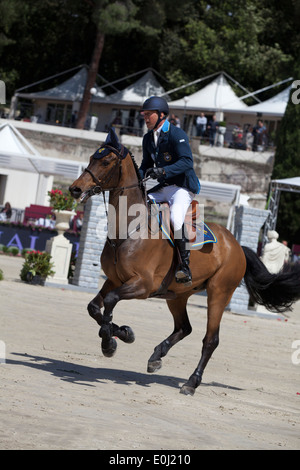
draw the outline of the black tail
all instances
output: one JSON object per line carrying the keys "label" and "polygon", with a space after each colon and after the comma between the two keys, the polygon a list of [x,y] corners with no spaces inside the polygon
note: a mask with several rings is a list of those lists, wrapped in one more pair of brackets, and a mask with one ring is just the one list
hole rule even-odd
{"label": "black tail", "polygon": [[283,312],[291,309],[292,304],[296,301],[300,299],[300,263],[285,266],[278,274],[271,274],[255,253],[247,247],[242,247],[247,260],[247,267],[244,279],[246,286],[250,296],[251,300],[258,304],[263,305],[269,310],[274,310],[277,312]]}

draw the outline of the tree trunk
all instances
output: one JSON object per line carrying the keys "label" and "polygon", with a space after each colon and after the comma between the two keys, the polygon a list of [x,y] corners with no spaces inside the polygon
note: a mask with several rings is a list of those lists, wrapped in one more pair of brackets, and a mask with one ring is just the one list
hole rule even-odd
{"label": "tree trunk", "polygon": [[105,34],[99,31],[98,30],[97,34],[91,62],[88,72],[87,80],[81,104],[79,112],[78,119],[76,127],[79,129],[83,129],[89,109],[91,99],[91,95],[90,90],[95,85],[99,64],[103,49],[104,45]]}

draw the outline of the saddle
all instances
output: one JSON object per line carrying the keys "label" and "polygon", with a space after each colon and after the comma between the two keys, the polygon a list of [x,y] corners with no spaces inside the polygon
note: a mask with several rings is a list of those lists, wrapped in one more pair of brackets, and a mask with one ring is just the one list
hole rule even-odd
{"label": "saddle", "polygon": [[[179,255],[178,251],[175,247],[174,238],[174,234],[170,222],[170,213],[168,203],[162,203],[158,204],[152,199],[151,204],[155,206],[155,211],[151,210],[151,214],[156,216],[157,218],[159,230],[162,230],[163,237],[167,238],[170,243],[174,248],[173,256],[171,265],[159,289],[150,295],[150,297],[169,299],[173,299],[177,297],[173,291],[168,290],[168,288],[174,278]],[[193,200],[187,212],[185,219],[185,233],[186,237],[189,241],[189,249],[199,250],[205,243],[216,243],[217,241],[216,237],[209,227],[201,220],[201,212],[199,203],[195,200]]]}
{"label": "saddle", "polygon": [[[185,235],[190,244],[190,249],[200,249],[204,243],[216,243],[217,241],[216,237],[210,228],[202,221],[200,206],[197,200],[193,200],[187,212],[184,223],[185,231]],[[172,246],[175,246],[174,241],[174,233],[170,221],[170,212],[168,203],[157,203],[152,199],[151,204],[155,206],[155,211],[151,210],[151,214],[157,216],[158,226],[164,237],[168,239]]]}

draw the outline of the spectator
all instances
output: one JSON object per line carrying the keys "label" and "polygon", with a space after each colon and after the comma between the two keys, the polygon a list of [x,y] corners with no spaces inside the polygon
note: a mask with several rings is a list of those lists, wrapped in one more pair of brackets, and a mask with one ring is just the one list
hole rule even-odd
{"label": "spectator", "polygon": [[207,125],[209,132],[209,138],[210,146],[214,146],[215,145],[216,135],[218,130],[219,124],[216,120],[216,115],[213,115],[211,122],[210,120],[208,127]]}
{"label": "spectator", "polygon": [[279,234],[274,230],[270,230],[272,231],[268,231],[267,235],[269,242],[265,246],[263,255],[261,259],[271,274],[272,273],[278,273],[282,268],[284,264],[290,261],[291,250],[287,247],[285,243],[281,243],[277,241]]}
{"label": "spectator", "polygon": [[201,137],[205,137],[204,136],[206,129],[207,123],[207,119],[202,111],[200,114],[201,115],[196,118],[196,135]]}
{"label": "spectator", "polygon": [[264,125],[262,120],[258,120],[257,124],[253,129],[253,151],[262,151],[266,142],[266,128]]}
{"label": "spectator", "polygon": [[11,206],[9,202],[6,202],[4,207],[1,211],[0,216],[0,221],[5,221],[10,219],[12,214]]}

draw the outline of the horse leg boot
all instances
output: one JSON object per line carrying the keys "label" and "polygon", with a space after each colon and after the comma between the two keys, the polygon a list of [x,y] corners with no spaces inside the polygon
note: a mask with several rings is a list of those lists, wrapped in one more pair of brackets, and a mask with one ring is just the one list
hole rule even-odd
{"label": "horse leg boot", "polygon": [[[99,335],[102,339],[102,343],[101,345],[103,354],[107,357],[111,357],[115,352],[117,347],[117,343],[114,337],[113,339],[114,330],[112,321],[113,315],[113,310],[117,303],[121,300],[136,298],[147,298],[150,292],[146,285],[145,281],[139,277],[132,277],[130,280],[115,289],[107,293],[103,300],[104,309],[101,328],[100,327]],[[130,343],[134,341],[134,335],[130,327],[123,327],[122,333],[126,337],[126,342]],[[121,339],[125,340],[124,338],[119,338]]]}
{"label": "horse leg boot", "polygon": [[113,291],[109,293],[105,296],[106,304],[104,300],[104,310],[102,318],[101,329],[100,327],[99,335],[102,340],[101,345],[103,355],[107,357],[111,357],[115,354],[117,347],[117,343],[113,335],[113,325],[112,321],[113,315],[113,308],[117,302],[117,299],[114,299]]}
{"label": "horse leg boot", "polygon": [[186,284],[184,285],[188,286],[192,285],[192,277],[191,272],[189,266],[190,250],[187,249],[188,240],[185,236],[184,231],[184,225],[180,230],[176,231],[174,235],[175,246],[177,247],[179,254],[179,264],[176,270],[175,275],[176,282]]}
{"label": "horse leg boot", "polygon": [[[101,290],[93,300],[89,303],[87,308],[90,316],[97,322],[100,327],[102,326],[103,322],[103,316],[100,309],[104,306],[103,300],[103,296],[107,295],[106,294],[107,286],[108,284],[111,289],[111,285],[107,281],[104,285]],[[125,325],[119,326],[112,322],[112,335],[115,336],[121,340],[126,343],[130,343],[134,342],[135,338],[134,332],[129,326]]]}

